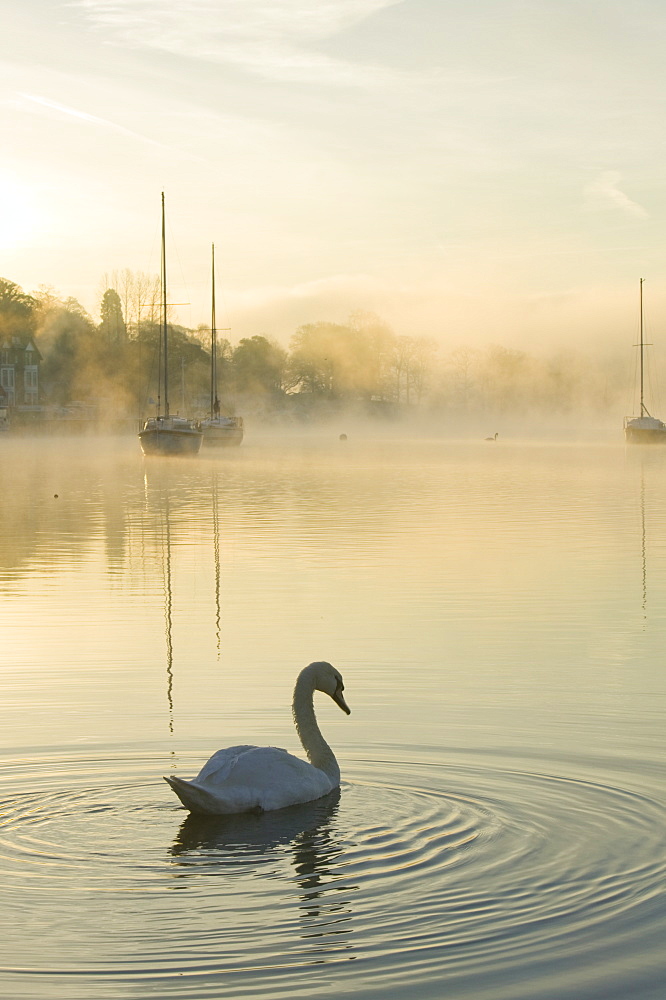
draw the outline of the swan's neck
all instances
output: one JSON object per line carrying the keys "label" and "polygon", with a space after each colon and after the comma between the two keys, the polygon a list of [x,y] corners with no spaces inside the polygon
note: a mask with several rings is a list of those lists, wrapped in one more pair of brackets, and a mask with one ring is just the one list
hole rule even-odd
{"label": "swan's neck", "polygon": [[335,785],[339,784],[340,772],[338,764],[334,754],[322,735],[317,722],[313,704],[314,688],[311,678],[300,676],[297,681],[294,693],[292,706],[294,721],[301,743],[311,764],[325,773]]}

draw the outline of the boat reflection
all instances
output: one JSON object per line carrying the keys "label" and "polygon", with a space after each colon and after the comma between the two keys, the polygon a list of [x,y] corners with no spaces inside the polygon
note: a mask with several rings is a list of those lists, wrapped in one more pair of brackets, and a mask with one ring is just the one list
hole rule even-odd
{"label": "boat reflection", "polygon": [[641,615],[644,626],[648,623],[650,612],[650,598],[651,580],[655,575],[655,564],[658,551],[655,546],[655,530],[659,517],[657,505],[659,501],[658,487],[654,481],[654,477],[661,475],[662,463],[659,459],[660,451],[656,452],[649,449],[631,451],[632,459],[628,467],[636,477],[632,479],[635,507],[638,517],[636,533],[640,535],[640,541],[636,540],[636,551],[640,551],[640,593]]}

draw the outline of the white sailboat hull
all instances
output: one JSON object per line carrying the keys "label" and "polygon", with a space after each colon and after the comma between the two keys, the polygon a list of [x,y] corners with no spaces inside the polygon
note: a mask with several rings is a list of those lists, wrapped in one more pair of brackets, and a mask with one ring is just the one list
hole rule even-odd
{"label": "white sailboat hull", "polygon": [[242,417],[215,417],[202,421],[201,426],[203,434],[203,441],[204,447],[218,447],[237,446],[241,444],[244,433]]}
{"label": "white sailboat hull", "polygon": [[203,437],[202,432],[193,421],[180,417],[159,417],[147,419],[139,434],[140,444],[145,455],[197,455],[200,449]]}
{"label": "white sailboat hull", "polygon": [[641,417],[629,418],[625,419],[625,438],[628,443],[646,444],[657,443],[661,443],[666,444],[666,424],[657,418],[646,416]]}

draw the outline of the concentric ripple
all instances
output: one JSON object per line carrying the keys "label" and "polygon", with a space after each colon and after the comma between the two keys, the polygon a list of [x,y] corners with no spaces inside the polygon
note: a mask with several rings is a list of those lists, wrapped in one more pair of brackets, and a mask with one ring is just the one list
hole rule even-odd
{"label": "concentric ripple", "polygon": [[17,997],[220,997],[343,994],[404,998],[407,986],[421,997],[564,998],[652,996],[648,988],[641,994],[639,968],[648,974],[660,959],[666,920],[663,894],[665,806],[634,790],[560,774],[503,768],[481,761],[446,765],[431,754],[426,761],[346,760],[342,792],[319,802],[262,816],[198,819],[183,813],[160,778],[165,762],[151,758],[56,760],[34,764],[34,791],[15,791],[0,805],[0,877],[5,895],[3,981]]}

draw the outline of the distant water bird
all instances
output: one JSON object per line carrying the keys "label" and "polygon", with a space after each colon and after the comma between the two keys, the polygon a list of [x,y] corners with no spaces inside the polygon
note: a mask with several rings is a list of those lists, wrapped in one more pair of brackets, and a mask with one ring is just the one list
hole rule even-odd
{"label": "distant water bird", "polygon": [[343,695],[344,686],[341,674],[328,662],[312,662],[299,673],[294,690],[292,706],[294,722],[309,763],[279,748],[242,745],[218,750],[207,762],[195,778],[188,781],[173,775],[165,778],[185,807],[192,812],[217,815],[274,810],[319,799],[340,785],[340,771],[336,758],[320,732],[314,710],[314,691],[327,693],[345,713],[351,714]]}
{"label": "distant water bird", "polygon": [[486,437],[484,441],[488,441],[492,442],[497,440],[498,436],[498,432],[496,432],[493,437]]}
{"label": "distant water bird", "polygon": [[346,433],[341,433],[339,436],[339,440],[341,441],[345,441],[348,439]]}

